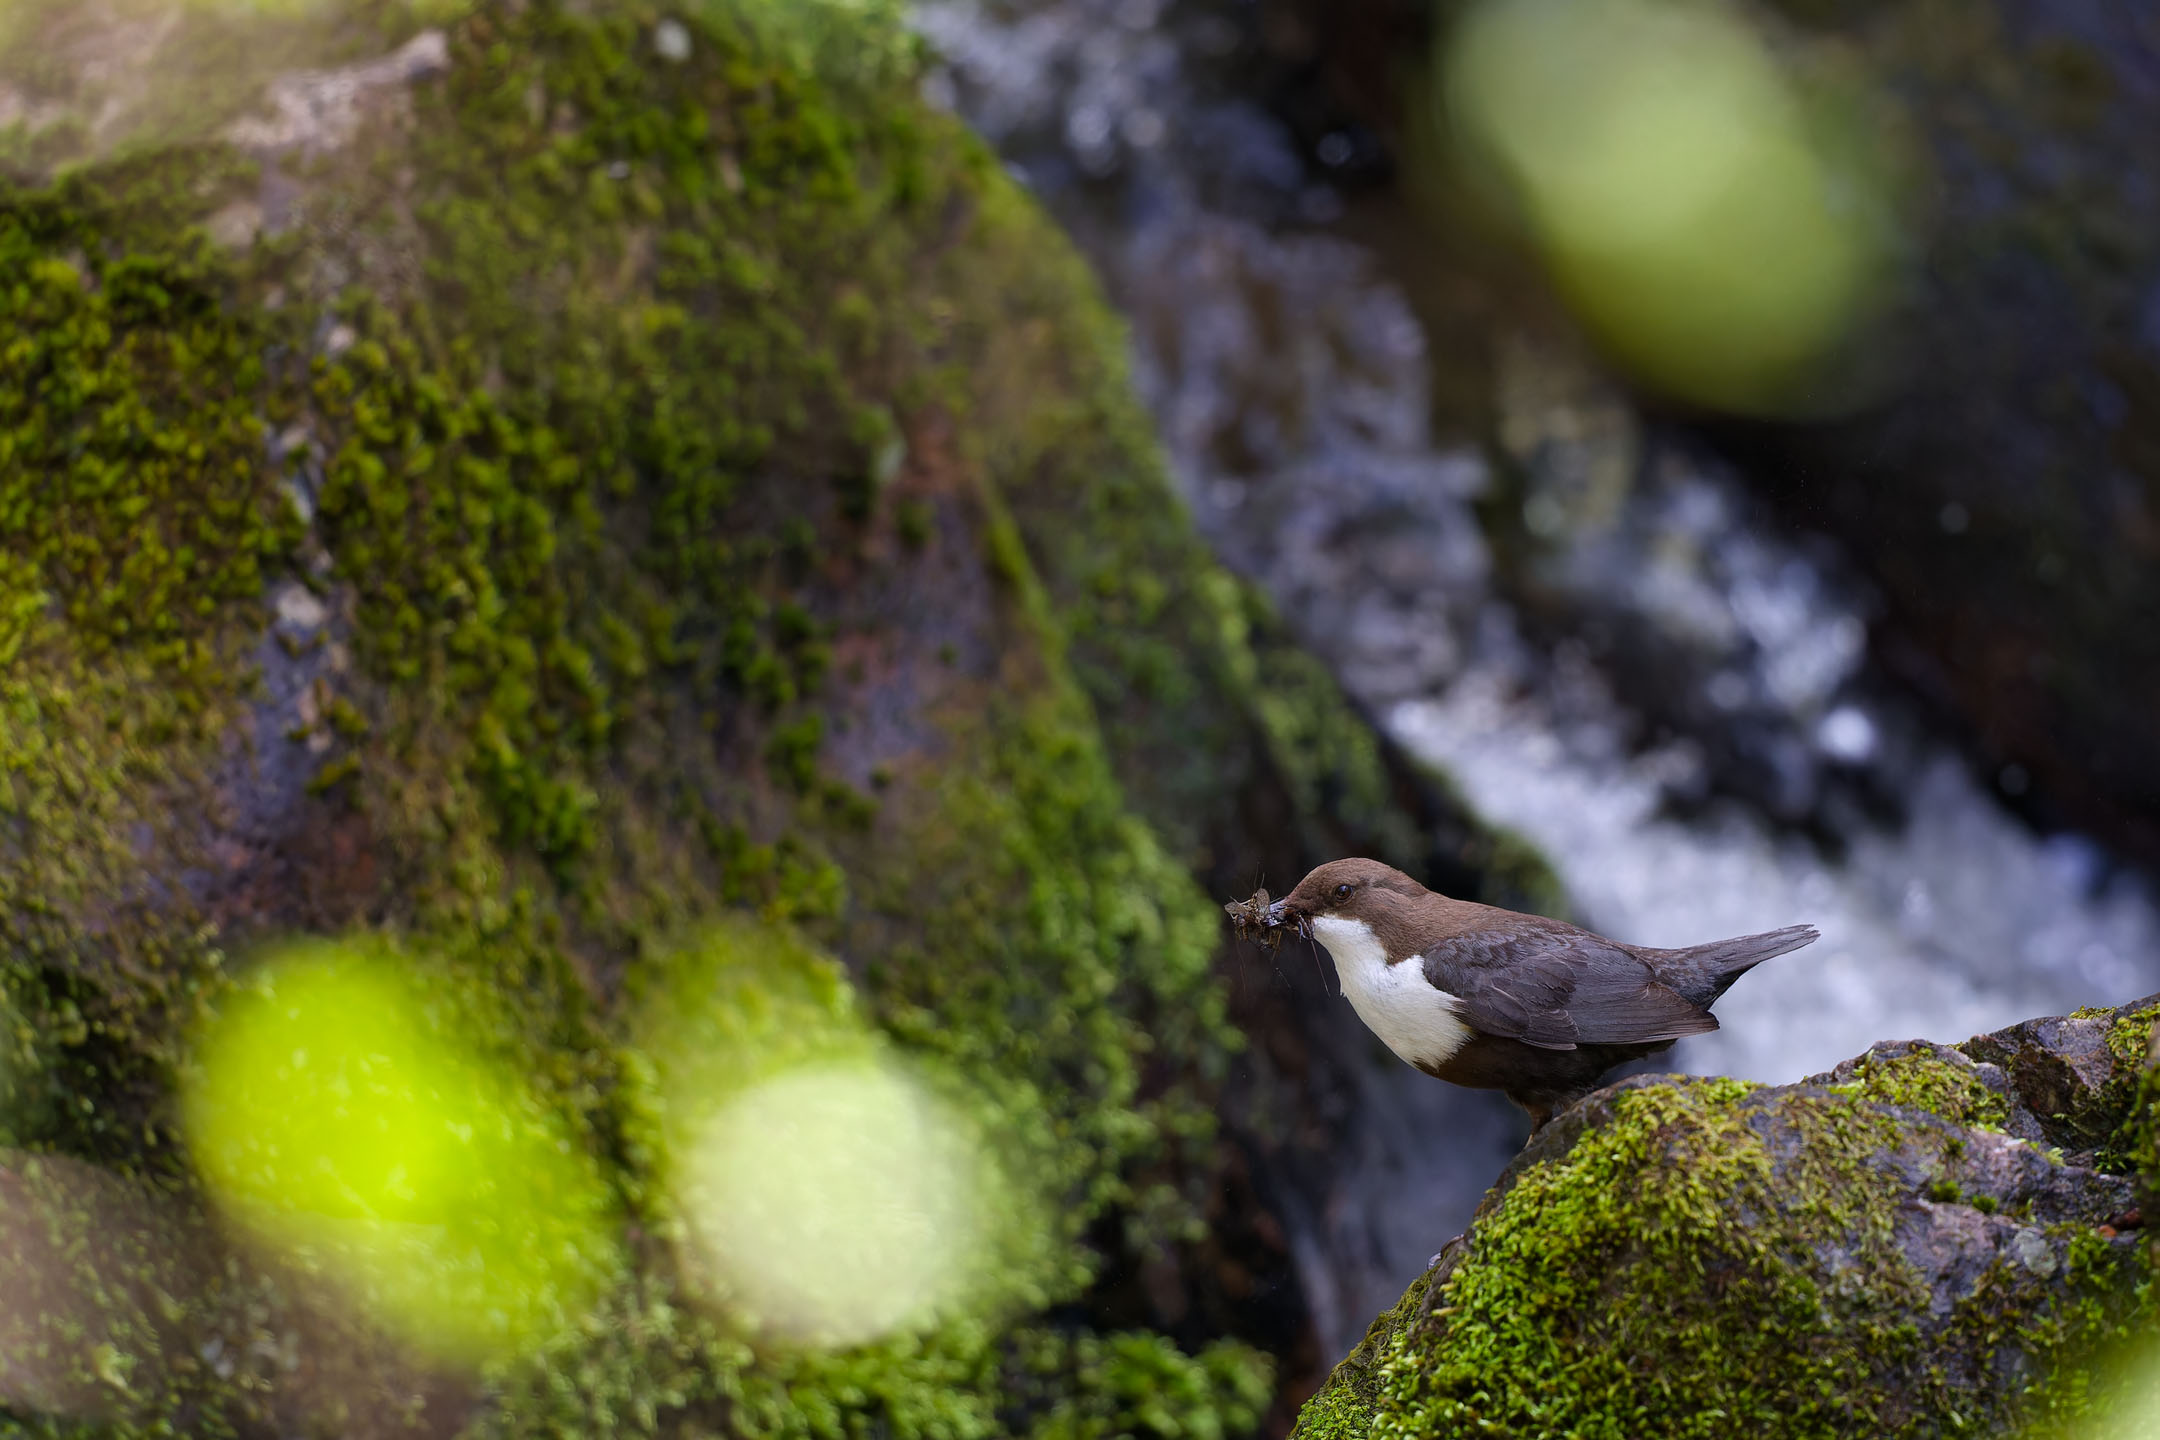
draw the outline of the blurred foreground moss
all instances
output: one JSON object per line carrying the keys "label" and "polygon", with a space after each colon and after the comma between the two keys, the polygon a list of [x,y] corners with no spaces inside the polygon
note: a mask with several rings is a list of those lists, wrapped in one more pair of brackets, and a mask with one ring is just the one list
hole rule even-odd
{"label": "blurred foreground moss", "polygon": [[518,1352],[583,1312],[598,1277],[611,1270],[615,1224],[597,1168],[558,1114],[526,1091],[512,1070],[461,1044],[456,1001],[486,1002],[428,982],[426,967],[382,944],[309,942],[266,958],[224,1002],[197,1042],[182,1100],[186,1143],[204,1181],[233,1221],[330,1278],[351,1303],[438,1357],[470,1362]]}
{"label": "blurred foreground moss", "polygon": [[1475,180],[1523,232],[1579,320],[1636,379],[1692,403],[1752,416],[1830,413],[1863,404],[1878,381],[1869,349],[1901,279],[1911,152],[1896,111],[1866,85],[1847,57],[1811,57],[1795,35],[1770,33],[1746,6],[1651,0],[1514,0],[1463,7],[1441,56],[1445,117]]}

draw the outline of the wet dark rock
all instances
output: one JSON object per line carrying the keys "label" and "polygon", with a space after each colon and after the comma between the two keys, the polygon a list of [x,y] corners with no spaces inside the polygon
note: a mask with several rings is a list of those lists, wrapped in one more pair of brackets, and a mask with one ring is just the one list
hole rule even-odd
{"label": "wet dark rock", "polygon": [[2122,1140],[2133,1074],[2149,1057],[2149,1024],[2134,1019],[2143,1013],[2133,1008],[2035,1020],[1969,1040],[1960,1049],[2008,1079],[2015,1101],[2012,1116],[2038,1129],[2049,1143],[2086,1156]]}
{"label": "wet dark rock", "polygon": [[1827,428],[1743,427],[1720,436],[1755,479],[1793,518],[1836,535],[1871,574],[1885,600],[1878,647],[1899,675],[1964,726],[1981,764],[2006,795],[2044,819],[2090,830],[2149,865],[2160,863],[2160,757],[2150,743],[2150,718],[2160,703],[2160,352],[2152,324],[2160,288],[2160,161],[2149,140],[2160,125],[2160,45],[2143,10],[2005,0],[1974,6],[1787,7],[1856,48],[1886,77],[1924,138],[1931,168],[1925,269],[1900,341],[1912,351],[1903,384],[1875,411]]}

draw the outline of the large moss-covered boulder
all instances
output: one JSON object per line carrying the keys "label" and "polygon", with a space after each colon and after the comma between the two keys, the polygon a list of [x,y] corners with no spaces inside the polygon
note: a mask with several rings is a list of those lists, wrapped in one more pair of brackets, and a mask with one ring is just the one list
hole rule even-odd
{"label": "large moss-covered boulder", "polygon": [[2141,1232],[2140,1167],[2151,1164],[2151,1038],[2160,1003],[2150,1000],[2120,1009],[2029,1023],[1947,1048],[1918,1041],[1884,1045],[1808,1081],[1772,1087],[1719,1079],[1637,1076],[1603,1090],[1553,1122],[1498,1181],[1468,1232],[1448,1245],[1304,1410],[1296,1433],[1310,1440],[1379,1436],[1814,1436],[2073,1433],[2116,1395],[2114,1362],[2151,1323],[2152,1249]]}
{"label": "large moss-covered boulder", "polygon": [[[1221,914],[1194,876],[1229,874],[1245,832],[1277,871],[1355,847],[1415,862],[1429,845],[1402,777],[1253,597],[1211,563],[1176,508],[1124,379],[1118,335],[1074,257],[977,144],[914,96],[913,46],[890,18],[855,7],[594,5],[508,0],[463,11],[12,7],[0,93],[0,966],[6,1011],[0,1195],[43,1197],[5,1237],[23,1292],[49,1296],[0,1391],[12,1421],[186,1431],[590,1433],[1217,1435],[1250,1429],[1270,1399],[1266,1362],[1226,1334],[1268,1253],[1234,1253],[1217,1193],[1227,1163],[1215,1106],[1239,1038],[1216,973]],[[622,1222],[619,1270],[545,1346],[477,1375],[418,1361],[247,1247],[221,1251],[179,1130],[173,1092],[201,1013],[218,1010],[257,947],[295,933],[379,935],[470,1045],[519,1077],[606,1179]],[[885,1042],[950,1076],[1049,1206],[1048,1237],[997,1311],[834,1353],[771,1351],[684,1295],[636,1118],[645,1072],[620,997],[718,917],[748,913],[837,960]],[[1104,1324],[1100,1285],[1126,1275],[1176,1294],[1181,1336]],[[1445,863],[1474,876],[1478,838],[1460,831]]]}

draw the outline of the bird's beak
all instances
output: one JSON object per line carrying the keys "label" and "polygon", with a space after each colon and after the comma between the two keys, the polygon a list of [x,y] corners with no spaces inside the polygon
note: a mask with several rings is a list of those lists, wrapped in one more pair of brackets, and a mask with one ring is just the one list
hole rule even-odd
{"label": "bird's beak", "polygon": [[1272,902],[1264,914],[1265,925],[1270,929],[1287,928],[1300,936],[1310,938],[1311,932],[1308,915],[1301,909],[1291,908],[1287,897]]}

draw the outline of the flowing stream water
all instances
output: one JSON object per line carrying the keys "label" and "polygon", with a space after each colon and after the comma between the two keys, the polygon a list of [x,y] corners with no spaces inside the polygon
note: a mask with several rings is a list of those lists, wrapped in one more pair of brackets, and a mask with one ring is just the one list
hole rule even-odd
{"label": "flowing stream water", "polygon": [[[2160,922],[2145,885],[2077,836],[2033,834],[1998,798],[2022,777],[1983,782],[1869,661],[1869,593],[1827,542],[1772,525],[1738,478],[1686,439],[1652,424],[1566,343],[1506,332],[1497,343],[1485,433],[1435,434],[1432,374],[1464,336],[1428,333],[1387,261],[1332,229],[1346,205],[1328,175],[1363,143],[1348,130],[1305,152],[1240,80],[1252,44],[1242,10],[1137,0],[923,0],[916,22],[941,59],[931,97],[961,112],[1077,238],[1132,324],[1135,368],[1193,517],[1228,565],[1259,582],[1367,712],[1491,823],[1518,831],[1550,859],[1578,921],[1627,941],[1674,946],[1808,920],[1822,941],[1747,977],[1718,1006],[1724,1029],[1676,1048],[1672,1068],[1790,1082],[1891,1037],[1954,1039],[2033,1015],[2123,1001],[2160,988]],[[1434,1084],[1379,1053],[1338,1001],[1329,1041],[1358,1073],[1356,1114],[1328,1176],[1280,1179],[1299,1272],[1324,1347],[1339,1356],[1456,1230],[1521,1135],[1495,1102]]]}

